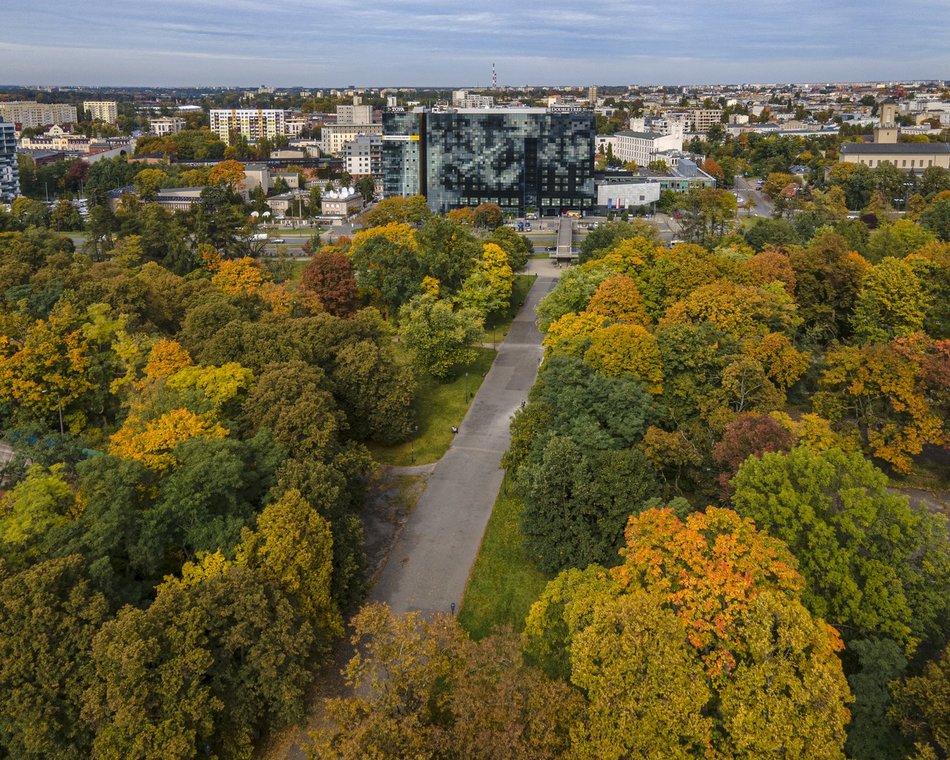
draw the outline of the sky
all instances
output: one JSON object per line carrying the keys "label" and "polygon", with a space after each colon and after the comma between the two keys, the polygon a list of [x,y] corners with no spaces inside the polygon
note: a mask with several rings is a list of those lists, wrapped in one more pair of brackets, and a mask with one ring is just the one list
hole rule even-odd
{"label": "sky", "polygon": [[500,85],[551,84],[669,84],[950,79],[950,2],[946,0],[747,0],[661,2],[638,0],[311,0],[2,0],[0,7],[0,85],[194,86],[488,86],[494,61]]}

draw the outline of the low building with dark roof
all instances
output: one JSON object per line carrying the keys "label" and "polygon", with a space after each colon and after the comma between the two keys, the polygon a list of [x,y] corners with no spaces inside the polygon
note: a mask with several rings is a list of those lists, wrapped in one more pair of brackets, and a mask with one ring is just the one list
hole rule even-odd
{"label": "low building with dark roof", "polygon": [[842,143],[840,150],[840,158],[841,162],[861,164],[874,168],[886,162],[890,163],[900,169],[920,173],[932,166],[950,169],[950,143]]}

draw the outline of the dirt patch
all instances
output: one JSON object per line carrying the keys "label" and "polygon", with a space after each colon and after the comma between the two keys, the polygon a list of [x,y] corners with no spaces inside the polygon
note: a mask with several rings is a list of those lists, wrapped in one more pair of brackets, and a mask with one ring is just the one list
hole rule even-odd
{"label": "dirt patch", "polygon": [[382,466],[370,483],[366,501],[361,516],[364,528],[368,578],[372,587],[385,564],[393,547],[425,487],[428,477],[434,469],[434,464],[409,467]]}

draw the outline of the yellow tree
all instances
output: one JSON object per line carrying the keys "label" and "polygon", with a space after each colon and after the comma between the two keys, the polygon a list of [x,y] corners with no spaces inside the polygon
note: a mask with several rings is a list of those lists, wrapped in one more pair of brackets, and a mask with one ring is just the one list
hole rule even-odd
{"label": "yellow tree", "polygon": [[109,452],[117,456],[138,461],[150,469],[164,471],[178,463],[173,450],[181,442],[194,438],[225,438],[229,432],[218,423],[211,420],[209,415],[198,415],[185,408],[177,408],[146,422],[131,414],[124,424],[110,439]]}
{"label": "yellow tree", "polygon": [[643,303],[643,299],[633,279],[624,275],[618,275],[604,280],[599,286],[586,307],[586,312],[602,316],[612,322],[619,322],[647,326],[651,323]]}
{"label": "yellow tree", "polygon": [[234,191],[239,188],[245,179],[245,165],[235,160],[224,160],[214,165],[210,170],[208,177],[209,183],[213,185],[223,185],[227,186],[229,190]]}
{"label": "yellow tree", "polygon": [[657,395],[663,393],[663,361],[656,338],[643,327],[637,324],[613,324],[593,331],[590,338],[591,343],[583,358],[586,363],[610,377],[629,376],[641,381],[650,393]]}
{"label": "yellow tree", "polygon": [[249,257],[244,257],[239,259],[221,261],[212,277],[212,283],[228,295],[249,297],[258,294],[266,280],[270,279],[269,274],[263,265],[258,261]]}
{"label": "yellow tree", "polygon": [[45,320],[37,320],[21,340],[0,334],[0,399],[41,416],[54,415],[60,408],[67,409],[96,387],[87,374],[91,366],[90,341],[84,334],[75,311],[68,305],[57,309]]}

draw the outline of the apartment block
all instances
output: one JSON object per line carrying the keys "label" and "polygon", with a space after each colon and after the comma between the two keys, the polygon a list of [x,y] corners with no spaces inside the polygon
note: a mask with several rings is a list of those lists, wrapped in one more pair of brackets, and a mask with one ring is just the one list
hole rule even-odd
{"label": "apartment block", "polygon": [[85,101],[83,104],[83,109],[91,120],[98,120],[110,124],[116,124],[118,115],[117,108],[117,103],[114,101]]}
{"label": "apartment block", "polygon": [[11,203],[20,194],[17,157],[16,152],[16,138],[14,124],[0,121],[0,202]]}
{"label": "apartment block", "polygon": [[285,112],[281,109],[214,109],[210,110],[210,128],[225,144],[230,144],[232,134],[239,134],[249,141],[254,142],[262,138],[272,139],[285,133]]}
{"label": "apartment block", "polygon": [[75,106],[64,104],[52,104],[38,103],[34,101],[11,101],[7,102],[0,102],[0,120],[17,125],[19,129],[30,128],[35,128],[48,125],[72,124],[78,121],[77,110]]}

